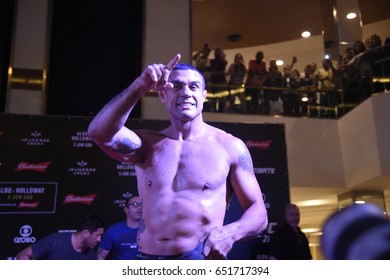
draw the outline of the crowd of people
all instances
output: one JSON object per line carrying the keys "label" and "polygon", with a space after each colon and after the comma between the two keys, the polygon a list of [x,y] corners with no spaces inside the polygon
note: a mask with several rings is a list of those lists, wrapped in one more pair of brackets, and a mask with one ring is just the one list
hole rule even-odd
{"label": "crowd of people", "polygon": [[[297,61],[296,57],[292,58],[291,64],[286,65],[280,70],[274,58],[270,60],[267,67],[263,52],[259,51],[255,54],[255,58],[246,63],[241,53],[235,54],[233,63],[229,64],[225,57],[224,51],[220,48],[214,49],[214,58],[209,58],[213,52],[207,44],[193,56],[194,65],[205,77],[207,90],[209,94],[204,111],[215,112],[244,113],[270,115],[303,116],[329,118],[340,116],[369,97],[372,93],[385,91],[389,88],[389,84],[373,81],[373,77],[380,76],[389,76],[388,69],[390,53],[389,37],[383,44],[381,38],[374,33],[368,40],[354,42],[353,47],[347,47],[337,60],[323,59],[319,70],[314,62],[304,66],[303,73],[294,67]],[[383,63],[387,63],[385,67],[383,67]]]}

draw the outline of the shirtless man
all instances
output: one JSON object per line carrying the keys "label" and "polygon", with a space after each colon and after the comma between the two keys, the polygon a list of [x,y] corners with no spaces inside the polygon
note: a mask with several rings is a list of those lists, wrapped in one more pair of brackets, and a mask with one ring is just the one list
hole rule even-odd
{"label": "shirtless man", "polygon": [[[167,65],[159,64],[149,65],[137,79],[126,89],[115,97],[98,113],[89,126],[88,132],[90,136],[103,151],[116,160],[135,163],[139,194],[143,201],[143,211],[138,239],[139,259],[224,259],[236,241],[257,236],[267,225],[267,215],[259,185],[254,174],[251,156],[244,143],[239,139],[221,130],[207,124],[203,121],[202,110],[206,95],[204,78],[194,66],[186,64],[177,64],[181,57],[178,53]],[[160,99],[167,109],[170,119],[170,126],[161,131],[141,130],[131,130],[124,126],[129,115],[138,100],[147,92],[152,90],[157,91]],[[226,208],[233,191],[245,212],[242,217],[233,223],[223,225]]]}

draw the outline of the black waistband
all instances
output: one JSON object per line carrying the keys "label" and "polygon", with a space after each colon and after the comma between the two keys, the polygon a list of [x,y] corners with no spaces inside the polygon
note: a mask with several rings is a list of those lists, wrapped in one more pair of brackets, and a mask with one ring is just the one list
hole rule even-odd
{"label": "black waistband", "polygon": [[176,260],[180,259],[181,255],[173,256],[169,256],[151,255],[147,254],[138,251],[138,253],[136,255],[136,259],[141,260]]}

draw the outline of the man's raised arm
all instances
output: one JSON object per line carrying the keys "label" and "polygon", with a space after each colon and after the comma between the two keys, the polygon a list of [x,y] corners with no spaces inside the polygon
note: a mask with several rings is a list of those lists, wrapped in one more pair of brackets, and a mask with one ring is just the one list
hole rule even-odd
{"label": "man's raised arm", "polygon": [[178,53],[167,65],[159,64],[152,64],[146,67],[140,76],[134,80],[132,84],[108,102],[98,114],[94,118],[90,124],[88,130],[88,134],[94,142],[110,156],[121,161],[126,160],[136,152],[141,146],[141,139],[133,132],[124,126],[131,112],[138,101],[146,92],[153,90],[158,91],[166,87],[173,86],[168,83],[168,78],[171,71],[182,57]]}

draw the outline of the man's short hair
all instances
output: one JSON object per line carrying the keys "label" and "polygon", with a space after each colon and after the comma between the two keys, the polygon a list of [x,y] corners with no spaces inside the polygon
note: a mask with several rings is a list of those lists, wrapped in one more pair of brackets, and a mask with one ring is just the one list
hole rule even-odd
{"label": "man's short hair", "polygon": [[286,205],[285,209],[285,213],[287,213],[290,209],[295,208],[299,210],[299,207],[295,204],[290,203]]}
{"label": "man's short hair", "polygon": [[106,224],[105,223],[101,218],[95,215],[87,214],[80,223],[77,229],[77,232],[80,232],[84,230],[88,230],[91,234],[92,233],[96,231],[100,228],[106,228]]}
{"label": "man's short hair", "polygon": [[130,196],[126,198],[125,203],[125,207],[128,207],[129,205],[130,199],[134,197],[140,197],[137,195],[132,195],[134,194],[130,195]]}
{"label": "man's short hair", "polygon": [[202,90],[205,90],[206,86],[206,83],[204,77],[200,71],[194,66],[190,64],[182,63],[181,64],[177,64],[173,69],[172,71],[181,70],[191,70],[197,72],[200,76],[202,80],[203,87]]}

